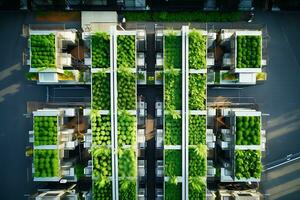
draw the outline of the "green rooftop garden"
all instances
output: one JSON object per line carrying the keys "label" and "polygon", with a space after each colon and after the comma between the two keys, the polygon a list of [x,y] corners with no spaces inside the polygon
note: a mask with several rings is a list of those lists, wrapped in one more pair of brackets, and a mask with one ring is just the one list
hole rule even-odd
{"label": "green rooftop garden", "polygon": [[170,115],[165,115],[165,145],[181,145],[182,141],[182,120],[180,115],[179,114],[174,116]]}
{"label": "green rooftop garden", "polygon": [[189,79],[189,109],[192,110],[206,110],[206,74],[190,74]]}
{"label": "green rooftop garden", "polygon": [[112,176],[112,160],[111,149],[106,147],[97,146],[92,149],[93,165],[93,178],[95,179],[99,179],[101,180],[106,178]]}
{"label": "green rooftop garden", "polygon": [[181,200],[182,198],[182,185],[181,183],[177,183],[165,182],[165,200]]}
{"label": "green rooftop garden", "polygon": [[123,71],[118,72],[117,76],[118,104],[118,109],[123,110],[135,110],[136,108],[136,74],[125,70]]}
{"label": "green rooftop garden", "polygon": [[135,36],[133,35],[118,35],[117,38],[117,64],[118,68],[134,68],[135,66]]}
{"label": "green rooftop garden", "polygon": [[109,68],[110,66],[110,37],[108,33],[103,32],[99,32],[92,35],[91,39],[92,47],[92,67],[95,68]]}
{"label": "green rooftop garden", "polygon": [[45,150],[35,149],[33,152],[34,172],[34,177],[40,178],[51,177],[59,177],[59,159],[58,150],[49,149]]}
{"label": "green rooftop garden", "polygon": [[47,35],[31,35],[30,37],[31,51],[31,67],[34,68],[55,68],[56,66],[56,61],[55,63],[56,58],[55,53],[55,36],[54,34],[51,34]]}
{"label": "green rooftop garden", "polygon": [[96,110],[110,110],[110,74],[103,71],[98,71],[100,72],[94,73],[92,75],[92,108]]}
{"label": "green rooftop garden", "polygon": [[200,31],[192,30],[189,34],[189,53],[188,57],[189,61],[189,68],[192,69],[205,69],[206,67],[206,36],[203,36],[201,32]]}
{"label": "green rooftop garden", "polygon": [[182,174],[182,151],[180,150],[171,150],[167,149],[169,150],[165,150],[165,176],[173,177],[176,176],[181,176]]}
{"label": "green rooftop garden", "polygon": [[135,150],[130,148],[128,149],[120,149],[119,147],[118,152],[118,159],[119,177],[123,177],[121,178],[128,177],[136,177],[137,175],[137,163],[136,154]]}
{"label": "green rooftop garden", "polygon": [[182,66],[181,62],[182,58],[181,59],[182,53],[182,38],[179,34],[179,36],[174,33],[170,33],[164,36],[164,64],[166,69],[174,69],[172,68],[180,69]]}
{"label": "green rooftop garden", "polygon": [[35,116],[34,118],[34,122],[33,126],[34,130],[34,144],[35,146],[46,145],[56,145],[58,142],[58,131],[57,116]]}
{"label": "green rooftop garden", "polygon": [[261,61],[262,57],[261,52],[262,47],[261,42],[262,39],[261,36],[237,36],[237,68],[260,68],[261,66]]}
{"label": "green rooftop garden", "polygon": [[136,180],[128,180],[124,179],[126,180],[121,180],[119,183],[119,199],[122,200],[136,199],[136,184]]}
{"label": "green rooftop garden", "polygon": [[236,144],[239,145],[259,145],[260,143],[260,138],[261,124],[260,117],[258,116],[237,116],[236,119]]}
{"label": "green rooftop garden", "polygon": [[200,115],[190,115],[189,118],[189,145],[195,145],[202,144],[206,144],[206,116]]}
{"label": "green rooftop garden", "polygon": [[181,75],[182,74],[176,71],[168,71],[170,72],[165,72],[165,83],[164,87],[165,87],[164,91],[165,91],[164,95],[165,103],[165,110],[171,111],[174,110],[181,110],[182,100],[181,101],[182,96]]}
{"label": "green rooftop garden", "polygon": [[93,139],[92,141],[94,145],[110,145],[111,143],[111,116],[109,115],[98,115],[94,114],[91,116],[92,126],[92,135]]}
{"label": "green rooftop garden", "polygon": [[253,178],[260,178],[262,170],[261,156],[261,152],[256,150],[236,150],[235,153],[235,176],[237,179],[246,178],[246,179]]}
{"label": "green rooftop garden", "polygon": [[124,112],[119,113],[118,118],[118,145],[122,147],[122,146],[127,145],[131,145],[135,144],[136,140],[136,116],[130,114],[124,111]]}

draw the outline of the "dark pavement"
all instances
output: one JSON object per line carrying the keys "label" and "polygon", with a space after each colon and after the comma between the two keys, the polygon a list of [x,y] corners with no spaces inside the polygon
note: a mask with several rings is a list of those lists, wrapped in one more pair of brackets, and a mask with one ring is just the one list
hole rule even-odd
{"label": "dark pavement", "polygon": [[[300,20],[300,12],[288,13],[281,12],[277,13],[257,13],[255,23],[266,24],[270,38],[268,49],[269,61],[267,69],[268,75],[268,80],[262,85],[252,86],[237,90],[209,90],[208,96],[218,96],[250,98],[255,100],[262,112],[269,114],[267,128],[267,149],[265,158],[263,159],[264,165],[285,157],[290,154],[294,154],[300,152],[299,146],[300,136],[300,125],[299,121],[300,117],[300,65],[300,52],[298,48],[300,44],[299,30]],[[263,176],[261,187],[266,195],[266,199],[271,199],[294,200],[299,199],[300,189],[300,180],[299,165],[299,161],[294,164],[289,163],[276,169],[285,173],[278,173],[274,181],[273,172],[266,172]],[[284,168],[290,166],[291,170],[287,172]]]}
{"label": "dark pavement", "polygon": [[[27,199],[26,195],[34,193],[36,184],[33,184],[31,172],[31,160],[25,157],[25,148],[28,144],[28,131],[32,129],[32,120],[23,116],[26,112],[26,101],[46,101],[47,91],[45,86],[39,86],[34,82],[27,81],[24,74],[28,71],[28,67],[22,65],[22,54],[27,45],[26,39],[21,36],[23,24],[40,23],[35,21],[33,14],[24,12],[0,12],[0,24],[1,28],[0,39],[0,53],[1,57],[0,66],[0,109],[2,114],[0,132],[1,159],[0,166],[1,166],[0,173],[1,182],[0,187],[1,199],[6,200],[18,200]],[[79,23],[74,22],[66,24],[66,27],[79,27]]]}

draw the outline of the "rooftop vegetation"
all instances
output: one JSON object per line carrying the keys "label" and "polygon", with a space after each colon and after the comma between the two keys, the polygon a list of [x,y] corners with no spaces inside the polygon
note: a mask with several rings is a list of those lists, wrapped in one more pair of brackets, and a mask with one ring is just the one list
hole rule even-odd
{"label": "rooftop vegetation", "polygon": [[93,73],[92,76],[92,108],[96,110],[110,110],[110,74],[103,72],[105,71],[99,71],[101,72]]}
{"label": "rooftop vegetation", "polygon": [[260,178],[262,169],[261,158],[261,153],[260,151],[252,150],[236,150],[235,153],[235,175],[237,179],[246,178],[246,179],[253,178]]}
{"label": "rooftop vegetation", "polygon": [[119,183],[119,199],[122,200],[136,199],[136,180],[128,180],[124,179],[126,180],[121,180]]}
{"label": "rooftop vegetation", "polygon": [[181,36],[176,35],[176,33],[170,33],[164,36],[165,40],[164,39],[165,44],[164,49],[164,64],[166,69],[170,69],[177,68],[177,69],[181,68],[182,64],[181,63],[182,49],[181,44],[182,46],[182,40]]}
{"label": "rooftop vegetation", "polygon": [[104,180],[93,180],[93,200],[104,200],[102,199],[108,200],[112,200],[112,183],[111,181],[107,179],[102,179]]}
{"label": "rooftop vegetation", "polygon": [[95,68],[109,68],[110,66],[110,37],[108,33],[103,32],[100,32],[93,34],[91,40],[92,44],[92,67]]}
{"label": "rooftop vegetation", "polygon": [[206,36],[203,36],[201,32],[200,31],[192,30],[189,34],[189,59],[189,68],[192,69],[205,69],[206,67]]}
{"label": "rooftop vegetation", "polygon": [[182,189],[182,185],[183,184],[179,183],[166,182],[165,185],[165,200],[181,200],[182,194],[181,196]]}
{"label": "rooftop vegetation", "polygon": [[136,174],[137,166],[136,154],[135,150],[130,148],[128,149],[120,149],[119,147],[118,152],[118,163],[119,173],[119,177],[134,177],[138,174]]}
{"label": "rooftop vegetation", "polygon": [[118,145],[122,147],[122,146],[127,145],[131,145],[135,144],[136,136],[136,116],[130,115],[129,113],[125,112],[121,112],[118,117]]}
{"label": "rooftop vegetation", "polygon": [[165,176],[173,177],[176,176],[181,176],[182,172],[182,154],[181,150],[165,150]]}
{"label": "rooftop vegetation", "polygon": [[117,38],[117,64],[118,68],[134,68],[135,66],[135,36],[133,35],[118,35]]}
{"label": "rooftop vegetation", "polygon": [[110,145],[111,143],[111,116],[109,115],[97,115],[95,114],[91,116],[92,124],[92,128],[93,144],[98,145]]}
{"label": "rooftop vegetation", "polygon": [[206,198],[206,185],[205,181],[201,178],[197,178],[199,177],[195,178],[189,178],[189,200],[205,200]]}
{"label": "rooftop vegetation", "polygon": [[50,149],[45,150],[35,149],[33,153],[34,167],[34,177],[44,177],[42,178],[49,177],[58,177],[59,175],[59,163],[58,150],[54,150]]}
{"label": "rooftop vegetation", "polygon": [[200,115],[190,115],[189,118],[189,145],[195,145],[202,144],[206,144],[206,116]]}
{"label": "rooftop vegetation", "polygon": [[189,147],[189,176],[192,177],[202,177],[206,176],[206,158],[207,150],[206,145],[199,145],[195,147]]}
{"label": "rooftop vegetation", "polygon": [[261,36],[237,36],[237,68],[260,68],[261,66],[261,61],[262,57],[261,52],[262,47],[261,44]]}
{"label": "rooftop vegetation", "polygon": [[33,126],[34,130],[34,144],[35,146],[46,145],[56,145],[58,141],[57,140],[57,134],[58,132],[57,127],[58,129],[57,120],[57,116],[35,116],[34,118],[34,122]]}
{"label": "rooftop vegetation", "polygon": [[206,108],[206,74],[190,74],[189,79],[189,109],[192,110],[205,110]]}
{"label": "rooftop vegetation", "polygon": [[180,73],[176,71],[167,71],[169,72],[165,72],[165,86],[164,84],[165,90],[165,109],[169,111],[176,110],[181,110],[181,106],[182,102],[181,98],[182,94],[181,77],[181,73]]}
{"label": "rooftop vegetation", "polygon": [[93,177],[96,179],[104,179],[107,177],[112,176],[112,159],[111,150],[110,148],[97,146],[92,149],[93,165]]}
{"label": "rooftop vegetation", "polygon": [[123,110],[135,110],[136,108],[136,74],[132,73],[128,71],[125,70],[123,71],[118,72],[117,82],[118,98],[118,109]]}
{"label": "rooftop vegetation", "polygon": [[174,116],[172,115],[165,115],[165,124],[166,122],[165,129],[165,145],[181,145],[182,141],[182,122],[181,117],[179,114]]}
{"label": "rooftop vegetation", "polygon": [[54,34],[50,34],[48,35],[31,35],[30,37],[31,51],[31,67],[34,68],[54,68],[56,67],[55,62],[56,57],[55,54],[55,36]]}
{"label": "rooftop vegetation", "polygon": [[260,123],[260,117],[258,116],[239,116],[237,117],[236,118],[236,144],[239,145],[259,145],[260,143],[260,128],[261,130]]}
{"label": "rooftop vegetation", "polygon": [[242,12],[237,11],[231,12],[209,11],[203,11],[199,10],[197,11],[185,11],[167,12],[163,11],[151,12],[144,11],[146,12],[124,12],[122,13],[125,17],[127,21],[154,21],[175,22],[230,22],[241,21],[244,13]]}

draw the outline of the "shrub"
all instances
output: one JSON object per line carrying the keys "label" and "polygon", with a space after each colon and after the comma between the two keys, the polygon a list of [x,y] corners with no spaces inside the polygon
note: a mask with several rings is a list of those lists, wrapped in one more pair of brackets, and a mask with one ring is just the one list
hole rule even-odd
{"label": "shrub", "polygon": [[121,180],[119,183],[119,199],[122,200],[127,200],[132,199],[132,200],[136,199],[136,181],[134,180]]}
{"label": "shrub", "polygon": [[118,163],[119,173],[119,177],[135,177],[136,175],[137,165],[136,154],[134,150],[135,149],[119,149],[118,152]]}
{"label": "shrub", "polygon": [[205,110],[206,108],[206,75],[204,74],[190,74],[189,81],[189,109],[192,110]]}
{"label": "shrub", "polygon": [[93,165],[93,177],[96,178],[102,179],[106,177],[112,176],[112,160],[111,149],[104,147],[95,147],[92,149]]}
{"label": "shrub", "polygon": [[134,116],[128,114],[130,113],[125,112],[121,112],[118,117],[118,145],[121,146],[127,145],[131,145],[135,144],[136,136],[136,117]]}
{"label": "shrub", "polygon": [[182,172],[182,154],[181,150],[165,150],[165,176],[173,177],[174,176],[181,176]]}
{"label": "shrub", "polygon": [[181,98],[182,94],[181,77],[181,73],[178,73],[174,71],[169,71],[171,72],[165,72],[165,96],[165,109],[169,111],[172,110],[181,110],[181,103],[182,105]]}
{"label": "shrub", "polygon": [[31,51],[31,67],[34,68],[54,68],[56,67],[55,62],[56,57],[55,54],[55,36],[54,34],[50,34],[48,35],[31,35],[30,37]]}
{"label": "shrub", "polygon": [[34,130],[34,144],[35,146],[46,145],[56,145],[58,141],[57,140],[57,117],[55,116],[35,116],[34,118],[34,122],[33,126]]}
{"label": "shrub", "polygon": [[261,58],[262,60],[261,50],[262,46],[261,45],[261,40],[262,40],[261,36],[237,36],[237,68],[260,68],[261,66]]}
{"label": "shrub", "polygon": [[98,145],[110,145],[111,143],[111,119],[110,115],[92,115],[91,119],[92,121],[92,137],[93,144]]}
{"label": "shrub", "polygon": [[190,115],[189,118],[189,145],[207,144],[206,143],[206,116],[194,115]]}
{"label": "shrub", "polygon": [[118,68],[134,68],[135,66],[135,36],[133,35],[118,35],[117,38],[117,64]]}
{"label": "shrub", "polygon": [[165,35],[164,40],[165,44],[164,51],[164,60],[165,68],[168,69],[177,68],[177,69],[182,67],[181,60],[182,53],[182,49],[181,44],[182,44],[182,40],[181,36],[177,36],[175,33],[171,33],[167,35]]}
{"label": "shrub", "polygon": [[135,110],[136,108],[136,79],[135,74],[128,71],[122,71],[117,73],[117,78],[118,102],[118,109],[123,110]]}
{"label": "shrub", "polygon": [[248,179],[252,177],[256,178],[260,178],[262,169],[261,158],[261,153],[260,151],[252,150],[236,150],[235,153],[235,175],[237,179],[245,178]]}
{"label": "shrub", "polygon": [[93,34],[91,39],[92,45],[92,67],[95,68],[109,68],[110,66],[110,37],[107,33],[103,32],[99,32],[101,33],[95,33],[94,36]]}
{"label": "shrub", "polygon": [[93,183],[93,193],[92,191],[93,196],[93,200],[112,200],[112,183],[111,181],[107,179],[108,180],[94,180]]}
{"label": "shrub", "polygon": [[189,34],[189,59],[189,68],[192,69],[205,69],[206,67],[206,37],[202,35],[200,31],[192,30]]}
{"label": "shrub", "polygon": [[50,149],[45,150],[35,149],[33,153],[34,167],[34,177],[58,177],[59,175],[59,163],[58,150],[54,150]]}
{"label": "shrub", "polygon": [[236,118],[236,144],[239,145],[259,145],[260,143],[260,128],[261,130],[260,123],[260,117],[256,116],[239,116],[237,117]]}
{"label": "shrub", "polygon": [[[202,177],[206,176],[206,146],[204,145],[202,145],[196,148],[192,147],[189,148],[189,176],[192,177]],[[205,152],[203,152],[204,150]]]}
{"label": "shrub", "polygon": [[103,72],[105,71],[100,71],[100,72],[92,74],[92,108],[98,110],[110,110],[110,74]]}
{"label": "shrub", "polygon": [[182,184],[180,183],[175,184],[167,182],[165,184],[165,200],[181,200],[182,194],[181,195],[182,191]]}
{"label": "shrub", "polygon": [[181,117],[175,117],[175,118],[171,115],[165,115],[165,124],[166,122],[165,131],[165,144],[168,145],[181,145],[182,141],[182,122]]}

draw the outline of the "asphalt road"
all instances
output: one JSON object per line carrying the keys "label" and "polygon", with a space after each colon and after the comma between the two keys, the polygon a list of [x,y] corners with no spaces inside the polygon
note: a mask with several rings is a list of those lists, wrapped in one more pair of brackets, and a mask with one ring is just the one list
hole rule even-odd
{"label": "asphalt road", "polygon": [[[0,37],[0,86],[0,109],[1,113],[0,142],[1,149],[0,154],[1,159],[0,164],[0,176],[1,180],[0,187],[1,199],[6,200],[18,200],[27,199],[25,194],[31,194],[35,192],[36,184],[32,182],[31,167],[31,160],[25,157],[25,146],[28,145],[28,131],[32,129],[32,124],[31,119],[26,118],[22,115],[26,113],[26,101],[46,101],[46,96],[47,92],[45,86],[37,86],[34,82],[30,82],[25,79],[25,73],[28,72],[28,67],[22,66],[22,54],[27,45],[26,39],[21,36],[23,24],[27,24],[40,23],[35,21],[33,14],[22,12],[0,12],[0,24],[1,28]],[[74,22],[66,24],[66,27],[79,27],[79,23]]]}
{"label": "asphalt road", "polygon": [[[254,99],[259,106],[260,110],[264,113],[270,114],[267,125],[267,147],[266,156],[263,160],[264,164],[272,163],[272,162],[283,158],[290,154],[294,154],[300,152],[299,146],[300,136],[300,92],[300,52],[298,48],[300,44],[299,30],[300,20],[300,13],[287,13],[281,12],[277,13],[257,13],[254,23],[266,24],[270,36],[270,40],[268,48],[269,61],[268,68],[268,80],[262,85],[248,87],[238,90],[209,90],[209,96],[241,97],[244,98]],[[300,176],[299,169],[300,161],[293,163],[289,163],[280,167],[273,171],[269,171],[264,174],[261,184],[262,192],[266,194],[266,199],[294,200],[299,199],[300,189]],[[276,178],[272,175],[276,172]],[[290,170],[285,170],[287,166]]]}

